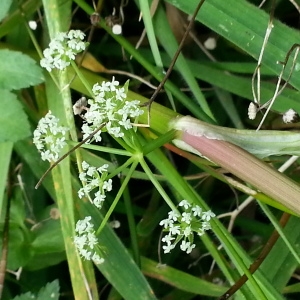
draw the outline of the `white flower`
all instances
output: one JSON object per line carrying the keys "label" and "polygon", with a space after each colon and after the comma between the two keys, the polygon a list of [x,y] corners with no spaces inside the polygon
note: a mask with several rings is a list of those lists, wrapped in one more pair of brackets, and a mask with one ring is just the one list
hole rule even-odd
{"label": "white flower", "polygon": [[85,193],[83,188],[81,188],[78,192],[78,196],[80,199],[85,196]]}
{"label": "white flower", "polygon": [[91,177],[94,175],[96,171],[96,167],[91,166],[90,165],[86,171],[86,174]]}
{"label": "white flower", "polygon": [[120,88],[115,90],[116,95],[116,99],[122,101],[127,98],[125,97],[127,96],[124,88]]}
{"label": "white flower", "polygon": [[205,221],[205,222],[202,223],[202,230],[210,230],[211,228],[211,224],[210,223]]}
{"label": "white flower", "polygon": [[196,204],[193,208],[192,206],[193,216],[199,216],[200,217],[202,213],[202,211],[201,207],[200,207],[197,205]]}
{"label": "white flower", "polygon": [[104,181],[103,184],[103,190],[111,191],[112,189],[112,179],[107,180],[109,181]]}
{"label": "white flower", "polygon": [[170,235],[166,235],[162,238],[162,242],[164,242],[168,244],[170,244],[172,240],[176,239],[171,235],[169,234]]}
{"label": "white flower", "polygon": [[132,123],[131,125],[130,119],[125,119],[127,120],[122,121],[124,120],[118,122],[119,124],[120,125],[126,129],[127,130],[133,128]]}
{"label": "white flower", "polygon": [[104,262],[104,258],[102,258],[96,253],[95,252],[91,258],[92,261],[93,259],[94,263],[98,264],[102,264]]}
{"label": "white flower", "polygon": [[98,191],[95,194],[95,198],[93,199],[93,203],[97,208],[101,209],[102,207],[102,205],[106,198],[106,195],[101,193],[102,192]]}
{"label": "white flower", "polygon": [[97,169],[98,172],[102,174],[102,173],[107,172],[107,170],[109,166],[108,164],[104,164],[104,165],[98,168]]}
{"label": "white flower", "polygon": [[108,124],[110,124],[109,122],[106,127],[107,127],[108,133],[116,137],[122,137],[125,135],[123,134],[125,133],[121,132],[121,128],[119,127],[108,127]]}
{"label": "white flower", "polygon": [[98,243],[98,241],[94,233],[95,232],[88,232],[87,235],[87,244],[89,247],[89,248],[93,249]]}
{"label": "white flower", "polygon": [[173,226],[173,221],[169,219],[165,219],[161,221],[160,221],[159,225],[164,226],[164,228],[169,228],[172,224]]}
{"label": "white flower", "polygon": [[89,250],[82,248],[84,249],[80,249],[79,253],[83,258],[87,260],[91,260],[91,255],[92,255],[91,251],[87,251]]}
{"label": "white flower", "polygon": [[54,116],[50,110],[45,116],[45,117],[40,120],[36,129],[33,134],[33,142],[41,154],[42,160],[47,160],[50,162],[54,162],[59,159],[61,150],[66,146],[65,136],[68,129],[59,125],[59,119]]}
{"label": "white flower", "polygon": [[202,214],[202,220],[208,221],[212,220],[210,219],[216,216],[213,212],[209,210],[210,211],[204,212]]}
{"label": "white flower", "polygon": [[67,35],[68,35],[68,37],[70,40],[75,39],[83,40],[85,38],[85,34],[82,31],[78,30],[70,30]]}
{"label": "white flower", "polygon": [[170,253],[173,248],[174,250],[175,246],[176,245],[168,244],[166,245],[165,245],[162,247],[164,251],[164,253]]}
{"label": "white flower", "polygon": [[186,238],[187,237],[191,235],[192,233],[192,228],[189,226],[188,226],[184,229],[183,234]]}
{"label": "white flower", "polygon": [[192,217],[190,213],[184,212],[182,214],[181,222],[185,222],[185,223],[189,224],[191,223]]}
{"label": "white flower", "polygon": [[94,226],[90,221],[91,221],[91,216],[86,216],[85,219],[77,221],[75,229],[76,234],[74,238],[74,243],[79,253],[84,259],[88,260],[92,260],[97,264],[103,263],[104,259],[99,256],[95,251],[95,249],[98,243],[98,239],[95,235]]}
{"label": "white flower", "polygon": [[89,164],[87,162],[83,161],[82,164],[82,166],[83,170],[87,170],[89,168]]}
{"label": "white flower", "polygon": [[174,221],[178,221],[177,220],[180,216],[181,215],[177,212],[172,210],[172,212],[171,210],[168,214],[169,217],[168,218]]}
{"label": "white flower", "polygon": [[87,239],[87,237],[85,236],[75,236],[74,239],[74,243],[78,249],[83,249],[86,243]]}
{"label": "white flower", "polygon": [[88,230],[92,228],[94,226],[90,223],[91,217],[92,216],[89,216],[85,217],[85,219],[81,220],[80,220],[76,223],[75,232],[78,232],[80,234],[84,233],[86,229],[87,230],[88,228]]}
{"label": "white flower", "polygon": [[66,54],[67,57],[71,60],[75,60],[75,52],[70,49],[68,49],[65,54]]}
{"label": "white flower", "polygon": [[114,77],[113,77],[111,82],[107,84],[110,86],[110,90],[112,91],[116,91],[117,89],[115,88],[119,86],[119,81],[116,81]]}
{"label": "white flower", "polygon": [[284,113],[282,118],[284,123],[289,123],[293,122],[299,118],[299,115],[292,109],[290,109]]}
{"label": "white flower", "polygon": [[97,208],[101,209],[102,205],[106,198],[105,192],[108,192],[112,190],[112,179],[106,180],[108,174],[107,172],[108,164],[104,164],[104,165],[97,168],[93,166],[90,166],[87,162],[83,161],[82,166],[83,172],[79,173],[79,178],[84,186],[78,190],[78,195],[80,199],[84,196],[88,196],[94,189],[98,189],[98,191],[94,192],[94,197],[91,201]]}
{"label": "white flower", "polygon": [[[186,200],[182,200],[179,204],[185,211],[181,215],[177,212],[172,210],[168,214],[168,218],[161,221],[159,224],[164,227],[163,231],[169,233],[162,238],[162,242],[168,244],[163,246],[164,253],[169,253],[175,247],[178,242],[182,240],[180,247],[180,249],[188,254],[195,248],[195,244],[190,244],[194,239],[194,234],[197,234],[199,236],[203,235],[207,230],[211,229],[210,219],[216,216],[212,211],[203,212],[201,208],[197,205],[192,204]],[[171,245],[171,241],[175,239],[175,243]]]}
{"label": "white flower", "polygon": [[52,72],[51,71],[53,67],[53,65],[51,61],[45,58],[42,58],[40,62],[41,67],[45,68],[48,72]]}
{"label": "white flower", "polygon": [[185,242],[187,241],[183,240],[180,246],[180,248],[183,252],[184,251],[188,254],[192,252],[192,248],[193,249],[195,248],[195,244],[191,244],[190,242]]}
{"label": "white flower", "polygon": [[174,235],[178,234],[179,236],[180,232],[180,226],[178,225],[174,226],[173,224],[169,229],[170,234]]}
{"label": "white flower", "polygon": [[179,204],[179,206],[183,206],[186,211],[190,206],[191,208],[191,204],[186,200],[182,200]]}
{"label": "white flower", "polygon": [[85,35],[82,31],[78,30],[70,30],[69,33],[63,33],[65,32],[58,33],[56,37],[49,43],[49,48],[45,49],[43,52],[44,57],[41,59],[40,64],[42,67],[46,68],[49,73],[54,69],[64,70],[68,66],[70,65],[70,61],[75,60],[75,56],[79,53],[85,50],[87,44],[82,41]]}
{"label": "white flower", "polygon": [[[85,122],[82,127],[83,137],[84,139],[101,126],[105,124],[107,132],[111,135],[117,138],[121,138],[124,137],[124,130],[129,130],[133,127],[130,118],[136,118],[145,112],[140,107],[140,101],[136,100],[130,101],[126,101],[128,86],[128,81],[123,87],[119,87],[119,82],[113,77],[111,82],[102,82],[101,85],[97,82],[92,89],[94,98],[87,101],[88,105],[85,109],[87,110],[84,116]],[[93,138],[97,141],[101,141],[100,132]],[[88,143],[92,141],[87,141]]]}

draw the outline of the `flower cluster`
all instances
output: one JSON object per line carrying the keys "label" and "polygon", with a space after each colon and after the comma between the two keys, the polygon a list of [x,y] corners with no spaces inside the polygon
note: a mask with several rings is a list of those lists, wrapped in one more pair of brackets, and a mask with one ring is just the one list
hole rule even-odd
{"label": "flower cluster", "polygon": [[87,260],[93,260],[96,264],[100,264],[104,262],[104,259],[99,256],[94,250],[98,243],[98,241],[95,235],[94,226],[90,221],[91,220],[91,216],[89,216],[82,220],[79,220],[76,224],[75,230],[76,234],[74,238],[74,243],[80,255]]}
{"label": "flower cluster", "polygon": [[299,121],[299,114],[295,111],[292,109],[287,110],[285,113],[284,113],[282,118],[284,123],[294,123]]}
{"label": "flower cluster", "polygon": [[58,33],[56,37],[50,42],[49,47],[43,51],[43,57],[40,62],[40,64],[44,69],[45,67],[49,73],[54,69],[64,70],[69,65],[71,60],[75,60],[75,56],[79,53],[85,50],[88,44],[89,43],[83,42],[85,35],[82,31],[78,30],[71,30],[68,32],[64,32]]}
{"label": "flower cluster", "polygon": [[250,102],[248,109],[248,117],[250,120],[254,120],[256,117],[256,115],[258,111],[258,109],[256,104],[252,102]]}
{"label": "flower cluster", "polygon": [[86,195],[86,196],[93,190],[97,188],[97,192],[94,193],[94,199],[93,197],[92,202],[97,208],[101,209],[103,203],[106,197],[105,193],[112,190],[112,179],[106,180],[107,174],[108,176],[107,169],[109,165],[105,164],[101,167],[97,168],[89,165],[87,162],[83,161],[82,163],[82,167],[84,171],[79,174],[79,179],[83,182],[84,186],[78,192],[79,199]]}
{"label": "flower cluster", "polygon": [[54,116],[50,110],[46,115],[46,116],[41,119],[40,120],[34,134],[33,142],[41,154],[42,160],[47,160],[50,162],[54,162],[58,160],[61,150],[66,144],[65,138],[68,128],[59,125],[59,119]]}
{"label": "flower cluster", "polygon": [[[136,100],[132,101],[126,101],[128,85],[128,81],[123,87],[119,88],[119,82],[114,79],[114,76],[111,82],[103,82],[100,86],[97,82],[93,87],[94,99],[89,99],[88,102],[89,107],[84,116],[85,122],[82,127],[83,137],[84,138],[88,137],[89,135],[103,124],[106,123],[106,129],[108,133],[115,137],[124,137],[123,129],[128,130],[133,127],[130,121],[130,118],[136,118],[145,112],[139,107],[140,101]],[[94,136],[95,141],[101,141],[101,130]]]}
{"label": "flower cluster", "polygon": [[177,213],[179,212],[172,211],[168,213],[168,218],[161,221],[159,224],[164,227],[164,231],[170,232],[162,238],[162,242],[167,243],[163,248],[165,253],[170,253],[171,250],[174,249],[177,243],[181,241],[180,249],[188,254],[195,248],[194,239],[194,232],[199,236],[203,235],[205,231],[211,229],[210,222],[211,218],[215,217],[215,214],[209,210],[208,212],[203,211],[200,207],[196,205],[192,205],[186,200],[182,200],[179,204],[179,206],[182,206],[185,211],[181,214]]}

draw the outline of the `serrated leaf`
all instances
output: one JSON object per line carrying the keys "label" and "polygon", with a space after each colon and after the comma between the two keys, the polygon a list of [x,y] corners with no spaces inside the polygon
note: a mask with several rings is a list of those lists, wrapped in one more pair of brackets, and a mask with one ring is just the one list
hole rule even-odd
{"label": "serrated leaf", "polygon": [[30,300],[35,299],[34,293],[33,295],[31,292],[27,292],[27,293],[14,297],[13,300]]}
{"label": "serrated leaf", "polygon": [[59,284],[58,280],[54,280],[53,282],[49,283],[39,291],[37,299],[40,300],[54,300],[59,299]]}
{"label": "serrated leaf", "polygon": [[39,83],[43,82],[44,78],[42,72],[42,68],[38,66],[34,60],[28,56],[20,52],[4,49],[0,51],[0,62],[1,60],[0,69],[0,89],[16,90],[39,84]]}
{"label": "serrated leaf", "polygon": [[23,139],[31,135],[29,123],[26,115],[22,108],[21,104],[18,101],[16,95],[15,95],[7,90],[0,90],[1,98],[1,104],[2,110],[0,116],[0,125],[1,123],[0,132],[0,142],[5,142],[9,141],[14,142]]}
{"label": "serrated leaf", "polygon": [[6,0],[4,1],[0,1],[0,21],[1,21],[5,18],[8,13],[10,7],[12,3],[12,0]]}
{"label": "serrated leaf", "polygon": [[34,299],[41,300],[54,300],[59,299],[59,284],[58,280],[54,280],[53,282],[47,284],[45,287],[41,288],[37,296],[36,297],[33,293],[29,292],[23,294],[15,297],[13,300],[30,300]]}

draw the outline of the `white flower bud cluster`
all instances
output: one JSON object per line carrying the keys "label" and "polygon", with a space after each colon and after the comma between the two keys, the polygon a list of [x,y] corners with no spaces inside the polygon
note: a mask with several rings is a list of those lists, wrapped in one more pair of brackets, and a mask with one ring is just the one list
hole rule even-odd
{"label": "white flower bud cluster", "polygon": [[[114,79],[113,77],[111,82],[103,82],[100,86],[97,82],[93,87],[94,99],[89,99],[88,102],[89,107],[87,112],[85,113],[84,118],[86,122],[82,125],[83,138],[86,138],[93,132],[103,124],[106,123],[106,129],[108,133],[117,138],[124,136],[123,129],[128,130],[134,126],[130,123],[130,118],[136,118],[145,112],[139,107],[140,101],[136,100],[130,101],[126,101],[128,83],[126,83],[124,87],[119,88],[119,82]],[[94,135],[95,141],[101,141],[101,130]]]}
{"label": "white flower bud cluster", "polygon": [[188,254],[192,252],[196,245],[193,243],[194,239],[194,232],[199,236],[203,235],[207,230],[211,229],[210,222],[211,218],[215,217],[215,214],[210,210],[206,212],[202,210],[199,206],[190,204],[187,200],[183,200],[178,204],[186,211],[181,214],[174,211],[170,211],[167,219],[162,220],[159,224],[164,227],[164,231],[169,233],[162,238],[162,242],[167,243],[163,247],[164,253],[170,253],[181,240],[180,249]]}
{"label": "white flower bud cluster", "polygon": [[75,56],[79,53],[85,50],[88,44],[89,43],[83,42],[85,35],[82,31],[78,30],[71,30],[68,32],[62,32],[57,35],[50,43],[48,48],[43,51],[43,57],[40,62],[41,67],[45,68],[49,73],[54,69],[63,70],[70,65],[70,61],[75,60]]}
{"label": "white flower bud cluster", "polygon": [[82,167],[84,171],[79,174],[80,179],[84,185],[78,192],[79,199],[91,193],[95,188],[98,191],[94,193],[94,199],[93,197],[92,202],[97,208],[101,209],[103,203],[106,197],[105,193],[112,190],[112,179],[105,180],[108,174],[107,171],[108,166],[109,165],[105,164],[101,167],[97,168],[89,165],[87,162],[83,161],[82,163]]}
{"label": "white flower bud cluster", "polygon": [[65,127],[59,125],[59,119],[54,116],[50,110],[39,122],[37,127],[33,134],[34,134],[33,142],[37,148],[41,155],[42,160],[46,160],[50,162],[54,162],[58,160],[60,156],[61,149],[66,145],[66,134],[69,129]]}
{"label": "white flower bud cluster", "polygon": [[100,264],[104,262],[104,259],[102,258],[96,253],[95,248],[98,244],[98,240],[95,234],[94,227],[94,225],[90,222],[91,220],[91,216],[86,216],[84,220],[79,220],[76,224],[75,230],[76,234],[74,239],[74,243],[80,255],[87,260],[93,260],[96,264]]}

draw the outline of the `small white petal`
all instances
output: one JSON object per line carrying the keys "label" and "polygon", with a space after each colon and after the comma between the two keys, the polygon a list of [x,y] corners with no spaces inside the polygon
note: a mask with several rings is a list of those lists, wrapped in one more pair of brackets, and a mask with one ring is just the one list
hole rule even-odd
{"label": "small white petal", "polygon": [[30,28],[30,29],[35,30],[36,30],[37,26],[37,22],[32,20],[28,22],[28,24]]}
{"label": "small white petal", "polygon": [[257,107],[252,101],[249,105],[248,110],[248,117],[250,120],[254,120],[256,116],[257,112]]}
{"label": "small white petal", "polygon": [[292,109],[290,109],[284,113],[282,118],[284,123],[290,123],[297,119],[299,117],[297,113]]}
{"label": "small white petal", "polygon": [[209,37],[204,43],[204,47],[209,50],[214,50],[216,47],[217,43],[216,38],[212,37]]}
{"label": "small white petal", "polygon": [[112,31],[115,35],[119,35],[122,34],[122,26],[118,24],[115,24],[114,26],[113,24]]}

